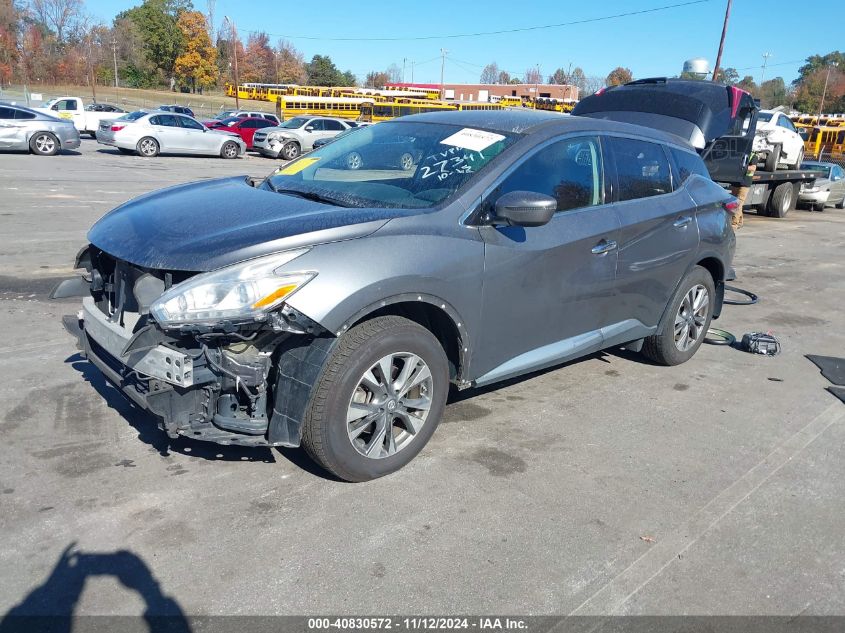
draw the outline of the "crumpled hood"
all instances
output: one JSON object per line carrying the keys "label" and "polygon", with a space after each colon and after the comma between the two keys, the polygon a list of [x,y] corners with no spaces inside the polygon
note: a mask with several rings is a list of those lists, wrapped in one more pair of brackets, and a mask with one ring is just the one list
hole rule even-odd
{"label": "crumpled hood", "polygon": [[180,185],[144,195],[119,206],[99,220],[88,233],[88,239],[96,247],[115,257],[145,268],[205,272],[254,257],[299,247],[360,237],[373,233],[390,219],[408,212],[394,209],[343,208],[251,187],[243,176]]}

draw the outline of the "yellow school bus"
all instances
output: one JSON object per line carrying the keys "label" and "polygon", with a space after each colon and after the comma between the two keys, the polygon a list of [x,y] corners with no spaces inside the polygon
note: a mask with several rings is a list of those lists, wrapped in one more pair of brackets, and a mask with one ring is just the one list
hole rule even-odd
{"label": "yellow school bus", "polygon": [[376,122],[385,121],[397,117],[428,112],[447,111],[458,109],[455,104],[440,102],[421,100],[400,102],[402,100],[394,102],[380,102],[362,106],[360,120],[366,122]]}
{"label": "yellow school bus", "polygon": [[358,119],[362,114],[362,109],[366,106],[372,106],[373,102],[372,98],[303,96],[289,95],[282,95],[277,97],[284,118],[300,115],[319,115],[352,119]]}
{"label": "yellow school bus", "polygon": [[815,126],[809,129],[809,138],[804,142],[805,154],[808,158],[820,159],[823,155],[828,156],[842,155],[843,149],[843,143],[845,143],[845,127],[839,126]]}

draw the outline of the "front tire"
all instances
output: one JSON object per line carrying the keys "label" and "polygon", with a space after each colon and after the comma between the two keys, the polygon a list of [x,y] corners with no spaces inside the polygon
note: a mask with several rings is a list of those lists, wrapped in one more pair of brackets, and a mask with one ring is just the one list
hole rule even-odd
{"label": "front tire", "polygon": [[239,149],[236,143],[231,141],[227,141],[221,148],[220,154],[222,158],[227,159],[233,159],[238,157],[239,153]]}
{"label": "front tire", "polygon": [[711,322],[715,303],[715,283],[709,271],[700,266],[695,266],[683,279],[671,301],[663,324],[658,332],[644,341],[642,353],[651,360],[662,365],[672,366],[684,363],[692,357],[701,345]]}
{"label": "front tire", "polygon": [[402,468],[418,454],[433,434],[443,414],[449,387],[448,365],[445,353],[438,339],[428,330],[408,319],[396,316],[383,316],[361,323],[345,333],[326,361],[304,420],[302,444],[309,455],[324,468],[341,479],[357,482],[378,478]]}
{"label": "front tire", "polygon": [[301,149],[298,143],[294,141],[290,141],[285,143],[282,147],[280,152],[280,156],[284,159],[289,161],[298,158],[301,152]]}
{"label": "front tire", "polygon": [[136,147],[136,150],[139,155],[145,157],[156,157],[160,151],[160,147],[157,141],[151,137],[145,137],[140,139]]}
{"label": "front tire", "polygon": [[38,132],[30,139],[30,148],[33,154],[44,156],[52,156],[57,154],[60,148],[60,144],[57,137],[53,134],[49,132]]}

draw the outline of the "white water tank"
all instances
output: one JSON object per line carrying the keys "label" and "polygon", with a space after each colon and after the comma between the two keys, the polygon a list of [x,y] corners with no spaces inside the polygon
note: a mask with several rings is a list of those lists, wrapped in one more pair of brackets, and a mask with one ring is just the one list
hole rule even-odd
{"label": "white water tank", "polygon": [[691,74],[696,76],[701,79],[705,79],[709,75],[710,71],[709,62],[704,58],[697,58],[690,59],[684,62],[682,71],[686,74]]}

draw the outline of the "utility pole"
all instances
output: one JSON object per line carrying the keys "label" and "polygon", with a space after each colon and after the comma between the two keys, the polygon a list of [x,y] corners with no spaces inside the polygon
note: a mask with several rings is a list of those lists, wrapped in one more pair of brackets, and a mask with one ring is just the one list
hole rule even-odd
{"label": "utility pole", "polygon": [[238,67],[237,42],[238,44],[236,27],[233,21],[228,16],[224,16],[224,21],[229,24],[231,34],[230,43],[232,47],[234,59],[234,77],[235,89],[236,109],[239,109],[239,90]]}
{"label": "utility pole", "polygon": [[403,57],[402,77],[402,82],[404,85],[405,81],[406,61],[407,61],[406,58]]}
{"label": "utility pole", "polygon": [[819,117],[818,124],[821,125],[821,118],[823,113],[824,101],[826,96],[826,92],[828,85],[831,69],[837,67],[837,62],[833,61],[828,65],[827,71],[826,78],[824,85],[823,93],[821,98],[819,110]]}
{"label": "utility pole", "polygon": [[414,81],[414,75],[415,61],[412,61],[411,64],[411,82],[413,85]]}
{"label": "utility pole", "polygon": [[441,49],[441,65],[440,88],[440,98],[441,100],[445,99],[444,79],[445,65],[445,59],[448,52],[446,49]]}
{"label": "utility pole", "polygon": [[764,83],[765,74],[767,66],[768,58],[772,56],[772,54],[767,52],[762,54],[764,61],[762,68],[760,86]]}
{"label": "utility pole", "polygon": [[535,78],[536,79],[535,83],[534,104],[534,109],[538,108],[537,107],[537,101],[539,97],[539,82],[541,81],[540,68],[539,62],[536,66],[537,74]]}
{"label": "utility pole", "polygon": [[114,84],[116,92],[116,99],[118,99],[117,93],[119,89],[118,78],[118,71],[116,55],[116,39],[113,35],[112,40],[113,55],[114,71]]}
{"label": "utility pole", "polygon": [[712,81],[716,82],[720,68],[728,24],[730,12],[731,10],[732,0],[728,0],[725,15],[717,56],[713,72]]}

